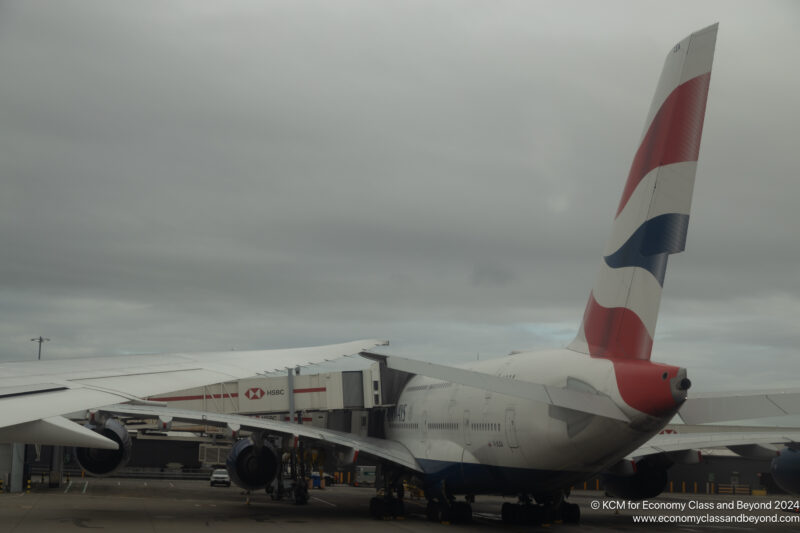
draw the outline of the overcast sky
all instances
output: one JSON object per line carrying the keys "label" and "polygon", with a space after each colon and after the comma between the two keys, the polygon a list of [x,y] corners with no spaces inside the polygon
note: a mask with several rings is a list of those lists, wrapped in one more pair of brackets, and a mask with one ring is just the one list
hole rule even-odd
{"label": "overcast sky", "polygon": [[652,359],[687,367],[696,391],[800,385],[800,185],[798,179],[800,96],[800,5],[796,2],[580,2],[172,1],[0,2],[0,360],[35,359],[34,336],[49,336],[43,357],[304,346],[367,338],[389,338],[393,352],[447,363],[506,355],[510,350],[565,346],[576,333],[665,56],[674,44],[696,29],[720,23],[686,253],[670,257]]}

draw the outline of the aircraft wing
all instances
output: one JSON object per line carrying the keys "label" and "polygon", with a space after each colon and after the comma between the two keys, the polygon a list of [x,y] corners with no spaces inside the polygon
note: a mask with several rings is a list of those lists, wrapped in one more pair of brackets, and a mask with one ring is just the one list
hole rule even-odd
{"label": "aircraft wing", "polygon": [[4,363],[0,364],[0,442],[14,442],[101,447],[116,449],[117,445],[104,437],[96,436],[92,438],[77,424],[69,424],[59,415],[122,402],[149,403],[141,398],[171,391],[239,379],[265,372],[272,372],[319,363],[354,354],[377,345],[387,345],[386,341],[362,340],[342,344],[290,349],[124,356]]}
{"label": "aircraft wing", "polygon": [[253,431],[265,430],[289,436],[298,436],[346,448],[355,452],[368,454],[388,461],[411,470],[419,472],[423,471],[410,451],[399,442],[363,436],[295,423],[237,415],[202,412],[156,406],[124,405],[109,406],[99,409],[99,411],[117,415],[143,417],[148,418],[169,417],[174,421],[205,424],[214,426],[235,428]]}
{"label": "aircraft wing", "polygon": [[780,390],[726,394],[722,393],[693,395],[685,401],[679,412],[681,419],[688,424],[701,424],[770,417],[800,414],[800,389],[786,389]]}
{"label": "aircraft wing", "polygon": [[673,433],[659,434],[655,436],[642,446],[629,454],[627,458],[636,458],[648,455],[663,453],[671,453],[683,451],[710,448],[722,448],[736,446],[774,444],[786,444],[794,442],[800,442],[800,430],[788,430],[784,429],[772,430],[766,428],[762,431],[744,431],[740,432],[724,431],[714,431],[714,426],[709,426],[706,433]]}

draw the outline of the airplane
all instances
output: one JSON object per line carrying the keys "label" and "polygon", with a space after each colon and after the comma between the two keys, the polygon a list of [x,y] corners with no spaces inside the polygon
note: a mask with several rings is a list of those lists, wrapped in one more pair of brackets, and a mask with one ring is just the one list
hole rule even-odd
{"label": "airplane", "polygon": [[[108,474],[123,465],[130,454],[131,440],[119,417],[154,417],[167,428],[174,421],[200,422],[252,433],[234,444],[227,465],[232,481],[248,490],[264,489],[281,477],[283,451],[297,449],[298,442],[345,451],[344,460],[353,464],[361,453],[380,461],[384,494],[370,500],[370,513],[376,517],[403,513],[403,480],[411,479],[425,490],[429,519],[462,522],[471,519],[471,501],[480,494],[517,495],[519,503],[505,503],[501,509],[504,522],[540,523],[554,518],[577,523],[581,510],[567,501],[570,487],[601,473],[607,493],[628,500],[655,496],[665,488],[667,470],[673,463],[698,461],[694,450],[705,445],[734,446],[800,442],[800,433],[765,432],[751,435],[658,434],[683,406],[698,405],[687,399],[691,383],[684,368],[651,361],[650,357],[668,256],[684,250],[717,31],[716,24],[689,35],[669,50],[622,195],[597,280],[592,288],[577,337],[566,349],[522,353],[453,367],[386,354],[374,349],[388,343],[369,340],[324,347],[269,351],[104,358],[1,364],[0,377],[0,441],[76,446],[77,461],[91,474]],[[169,408],[146,397],[314,363],[357,353],[376,362],[391,375],[398,394],[394,406],[385,412],[383,435],[366,437],[287,422]],[[63,414],[83,410],[88,413],[88,428],[66,419]]]}
{"label": "airplane", "polygon": [[[680,410],[680,416],[687,424],[700,424],[728,422],[734,420],[780,417],[800,413],[800,390],[791,388],[771,391],[746,391],[729,394],[699,394],[688,400]],[[774,446],[753,443],[749,441],[754,435],[749,433],[738,435],[745,441],[741,444],[730,443],[730,449],[740,455],[757,459],[770,459],[770,471],[773,481],[785,492],[795,495],[800,495],[800,445],[792,438],[783,439],[785,446],[777,451]],[[720,435],[706,435],[712,440]]]}

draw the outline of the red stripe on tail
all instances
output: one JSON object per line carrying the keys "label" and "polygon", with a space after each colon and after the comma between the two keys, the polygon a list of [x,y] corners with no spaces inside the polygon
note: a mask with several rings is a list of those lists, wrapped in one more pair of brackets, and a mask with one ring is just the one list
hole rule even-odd
{"label": "red stripe on tail", "polygon": [[704,119],[706,103],[710,80],[710,72],[691,79],[677,87],[664,102],[654,118],[635,155],[616,215],[622,211],[639,183],[647,173],[659,166],[686,161],[697,161],[698,157]]}
{"label": "red stripe on tail", "polygon": [[595,299],[591,293],[583,319],[584,332],[590,355],[601,357],[628,359],[649,360],[651,352],[653,341],[641,319],[631,310],[623,307],[611,308],[602,307]]}

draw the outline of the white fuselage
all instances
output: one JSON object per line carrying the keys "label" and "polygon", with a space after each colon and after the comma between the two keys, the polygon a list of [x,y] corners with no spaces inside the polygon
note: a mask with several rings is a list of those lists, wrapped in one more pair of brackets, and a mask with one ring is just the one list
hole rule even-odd
{"label": "white fuselage", "polygon": [[547,491],[566,488],[617,462],[660,430],[672,417],[652,417],[628,406],[621,397],[612,361],[602,358],[594,358],[568,350],[554,350],[540,353],[522,353],[502,358],[472,363],[467,367],[472,370],[518,380],[597,393],[610,397],[630,419],[629,423],[422,376],[413,377],[405,387],[387,421],[387,437],[405,444],[423,467],[430,481],[446,480],[451,491],[472,493],[491,492]]}

